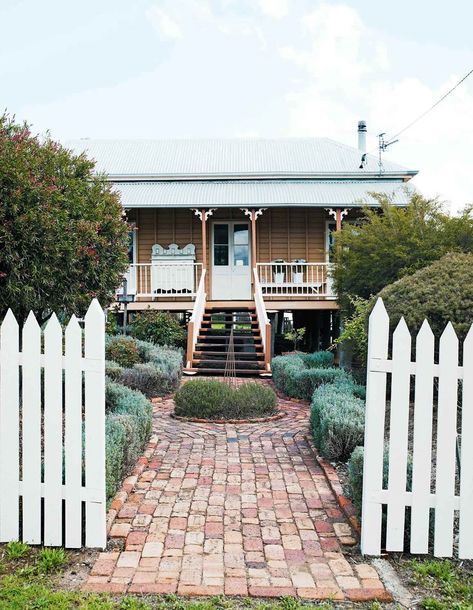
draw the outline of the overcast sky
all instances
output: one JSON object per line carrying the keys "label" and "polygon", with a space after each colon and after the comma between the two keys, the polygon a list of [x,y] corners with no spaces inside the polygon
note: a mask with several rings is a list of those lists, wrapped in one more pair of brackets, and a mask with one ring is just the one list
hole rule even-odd
{"label": "overcast sky", "polygon": [[[51,130],[53,137],[62,141],[75,137],[125,138],[326,136],[354,146],[358,119],[367,120],[370,150],[376,151],[376,133],[394,134],[432,104],[473,66],[473,44],[471,40],[472,0],[452,0],[448,3],[422,0],[322,2],[302,0],[0,0],[0,106],[33,124],[35,131]],[[414,182],[423,193],[449,201],[454,211],[473,201],[473,76],[431,114],[405,133],[389,152],[389,158],[421,172]]]}

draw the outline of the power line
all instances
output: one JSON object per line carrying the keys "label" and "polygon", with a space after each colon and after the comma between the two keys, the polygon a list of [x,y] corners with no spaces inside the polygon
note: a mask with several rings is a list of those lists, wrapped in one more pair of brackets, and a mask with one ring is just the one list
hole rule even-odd
{"label": "power line", "polygon": [[445,99],[457,88],[473,73],[473,69],[472,69],[459,81],[447,92],[430,107],[424,112],[411,122],[389,139],[386,143],[388,146],[395,139],[397,138],[408,129],[418,122],[423,118],[429,113]]}
{"label": "power line", "polygon": [[[382,171],[382,167],[381,152],[385,152],[388,146],[397,142],[397,138],[406,131],[422,119],[428,114],[452,93],[456,89],[471,75],[473,74],[473,69],[472,69],[464,76],[448,91],[431,106],[425,111],[393,136],[386,140],[384,138],[384,133],[378,135],[379,141],[378,147],[379,155],[379,161],[380,171]],[[364,167],[368,154],[373,154],[376,150],[374,149],[362,154],[360,169]]]}

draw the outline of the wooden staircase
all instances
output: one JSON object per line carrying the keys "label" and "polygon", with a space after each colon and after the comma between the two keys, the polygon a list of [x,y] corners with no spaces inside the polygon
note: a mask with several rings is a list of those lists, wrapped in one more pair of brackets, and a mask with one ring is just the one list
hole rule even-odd
{"label": "wooden staircase", "polygon": [[[237,305],[233,307],[213,307],[207,303],[203,316],[192,358],[185,371],[187,374],[224,375],[228,357],[233,355],[235,362],[235,372],[237,376],[253,376],[266,374],[265,357],[264,350],[255,307],[241,307]],[[233,331],[233,350],[230,354],[228,348],[232,329]]]}

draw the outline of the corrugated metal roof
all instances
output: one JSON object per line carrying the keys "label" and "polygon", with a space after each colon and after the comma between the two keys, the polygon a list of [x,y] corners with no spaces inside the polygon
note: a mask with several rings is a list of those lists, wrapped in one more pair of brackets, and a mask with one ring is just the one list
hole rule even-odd
{"label": "corrugated metal roof", "polygon": [[[366,166],[360,170],[361,155],[359,150],[326,138],[247,139],[163,140],[102,140],[86,139],[67,142],[66,146],[78,152],[85,152],[97,161],[97,171],[107,173],[112,179],[127,176],[131,177],[172,176],[198,177],[277,176],[305,175],[315,177],[354,174],[361,179],[379,171],[377,157],[368,154]],[[386,160],[384,164],[385,174],[412,175],[416,173]]]}
{"label": "corrugated metal roof", "polygon": [[395,205],[407,205],[408,196],[402,182],[389,181],[383,180],[367,182],[339,181],[335,182],[323,181],[278,181],[254,180],[252,181],[190,181],[118,182],[114,184],[114,189],[120,193],[122,204],[125,208],[146,207],[247,207],[255,206],[274,207],[290,205],[301,206],[318,206],[322,207],[343,206],[380,205],[369,193],[376,192],[384,193],[392,197]]}

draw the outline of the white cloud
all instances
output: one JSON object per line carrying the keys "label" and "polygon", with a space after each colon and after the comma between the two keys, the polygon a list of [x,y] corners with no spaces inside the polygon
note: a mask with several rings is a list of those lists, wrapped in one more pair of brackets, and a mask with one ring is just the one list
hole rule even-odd
{"label": "white cloud", "polygon": [[276,19],[280,19],[288,14],[289,10],[289,4],[288,0],[259,0],[259,6],[262,13]]}
{"label": "white cloud", "polygon": [[[389,49],[379,33],[368,28],[354,9],[345,5],[323,4],[302,19],[301,26],[304,36],[300,45],[285,46],[280,49],[281,57],[298,67],[306,77],[285,97],[288,108],[287,134],[297,136],[327,136],[356,146],[356,126],[359,119],[367,120],[369,134],[368,145],[369,151],[377,154],[377,134],[384,131],[390,136],[407,125],[430,106],[458,81],[461,75],[450,75],[437,87],[430,86],[418,78],[403,78],[396,81],[389,75]],[[471,154],[469,149],[473,136],[473,95],[467,83],[417,124],[400,136],[399,142],[389,149],[389,156],[406,166],[420,171],[414,182],[425,195],[452,201],[452,209],[458,209],[473,198],[473,176],[468,160]]]}
{"label": "white cloud", "polygon": [[146,10],[146,16],[153,26],[160,34],[164,39],[174,40],[181,39],[183,34],[180,25],[167,13],[162,9],[156,6],[153,6]]}

